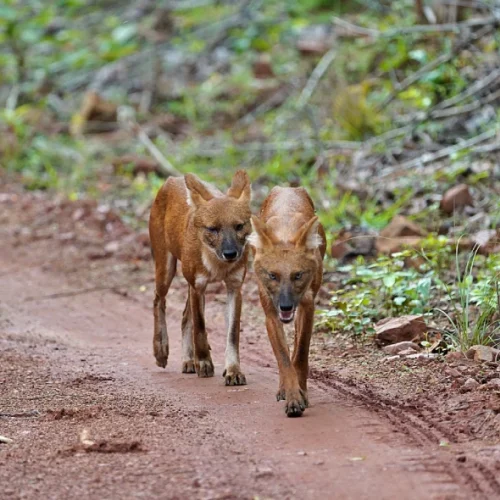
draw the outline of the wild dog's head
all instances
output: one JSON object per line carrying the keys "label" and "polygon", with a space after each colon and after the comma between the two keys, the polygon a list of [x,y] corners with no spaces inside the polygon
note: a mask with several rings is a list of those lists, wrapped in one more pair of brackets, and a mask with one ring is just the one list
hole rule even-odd
{"label": "wild dog's head", "polygon": [[254,231],[249,239],[251,246],[255,249],[254,260],[254,268],[257,278],[267,292],[282,322],[287,323],[292,321],[297,307],[304,295],[308,291],[317,269],[318,263],[316,253],[322,242],[318,232],[319,221],[316,215],[301,227],[291,239],[290,243],[284,243],[278,240],[270,227],[257,217],[252,216],[252,224]]}
{"label": "wild dog's head", "polygon": [[215,254],[223,262],[236,262],[243,254],[247,238],[251,232],[250,212],[251,186],[247,173],[243,170],[238,170],[233,177],[231,186],[225,195],[221,195],[209,185],[203,182],[193,174],[185,174],[185,181],[188,192],[188,204],[194,208],[194,223],[199,233],[202,243]]}

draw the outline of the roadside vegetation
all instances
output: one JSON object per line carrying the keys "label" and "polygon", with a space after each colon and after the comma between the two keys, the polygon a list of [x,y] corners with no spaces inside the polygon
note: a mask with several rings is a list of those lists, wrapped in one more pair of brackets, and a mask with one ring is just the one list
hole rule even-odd
{"label": "roadside vegetation", "polygon": [[[372,336],[374,323],[386,317],[413,314],[423,315],[448,348],[466,350],[474,344],[499,345],[500,207],[500,37],[497,1],[466,2],[466,7],[449,6],[444,2],[366,0],[217,1],[213,0],[159,1],[5,0],[0,7],[0,152],[2,171],[29,189],[60,193],[72,200],[92,197],[113,206],[132,227],[145,228],[151,201],[167,175],[194,172],[213,182],[226,183],[236,168],[247,168],[254,184],[255,208],[273,185],[305,185],[315,201],[331,247],[326,266],[325,283],[332,296],[322,302],[317,328],[363,340]],[[398,215],[405,217],[406,229],[383,234]]]}

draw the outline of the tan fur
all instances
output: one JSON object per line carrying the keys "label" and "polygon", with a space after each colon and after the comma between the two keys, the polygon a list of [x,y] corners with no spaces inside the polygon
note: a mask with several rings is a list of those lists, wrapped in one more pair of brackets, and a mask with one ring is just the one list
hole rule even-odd
{"label": "tan fur", "polygon": [[[307,391],[308,362],[309,348],[313,326],[314,312],[314,300],[322,282],[322,261],[325,253],[326,243],[324,230],[314,213],[314,205],[306,190],[302,188],[285,188],[275,187],[263,203],[260,218],[252,217],[252,224],[254,228],[250,241],[254,251],[254,267],[258,283],[261,303],[266,315],[266,326],[273,350],[277,360],[280,377],[280,385],[277,395],[277,400],[286,399],[285,409],[288,416],[300,416],[308,404]],[[294,351],[291,359],[282,323],[292,320],[296,309]]]}
{"label": "tan fur", "polygon": [[[228,325],[226,359],[224,374],[226,385],[241,385],[247,383],[239,365],[239,342],[241,303],[241,287],[245,277],[248,254],[246,240],[251,231],[250,216],[250,202],[251,192],[249,179],[245,171],[239,169],[234,176],[231,187],[225,194],[189,173],[183,178],[169,178],[158,193],[151,209],[149,228],[156,270],[156,294],[154,302],[154,330],[153,347],[158,367],[165,367],[168,360],[168,339],[165,316],[166,296],[175,273],[177,260],[182,261],[182,272],[189,285],[188,296],[182,322],[183,350],[183,373],[196,373],[201,377],[212,377],[214,372],[204,321],[205,288],[210,282],[225,281],[228,294]],[[237,256],[232,261],[224,260],[233,250]]]}

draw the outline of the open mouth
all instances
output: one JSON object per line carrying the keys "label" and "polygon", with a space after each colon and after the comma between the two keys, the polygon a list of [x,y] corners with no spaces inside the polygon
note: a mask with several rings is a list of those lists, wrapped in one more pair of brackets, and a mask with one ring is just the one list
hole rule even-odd
{"label": "open mouth", "polygon": [[280,320],[284,323],[290,323],[294,318],[295,310],[287,311],[281,311],[280,309],[279,314],[279,316]]}

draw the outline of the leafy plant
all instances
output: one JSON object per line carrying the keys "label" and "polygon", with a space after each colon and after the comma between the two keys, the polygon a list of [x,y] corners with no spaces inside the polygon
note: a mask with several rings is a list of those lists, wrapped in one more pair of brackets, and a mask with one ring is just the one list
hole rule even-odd
{"label": "leafy plant", "polygon": [[497,314],[500,309],[500,299],[498,274],[474,281],[474,268],[479,247],[474,248],[468,256],[463,273],[461,272],[457,244],[456,259],[456,280],[454,287],[446,286],[447,293],[453,309],[451,313],[438,309],[448,320],[453,328],[449,337],[452,343],[461,350],[465,351],[474,345],[490,345],[499,341],[497,337],[500,332],[500,321]]}

